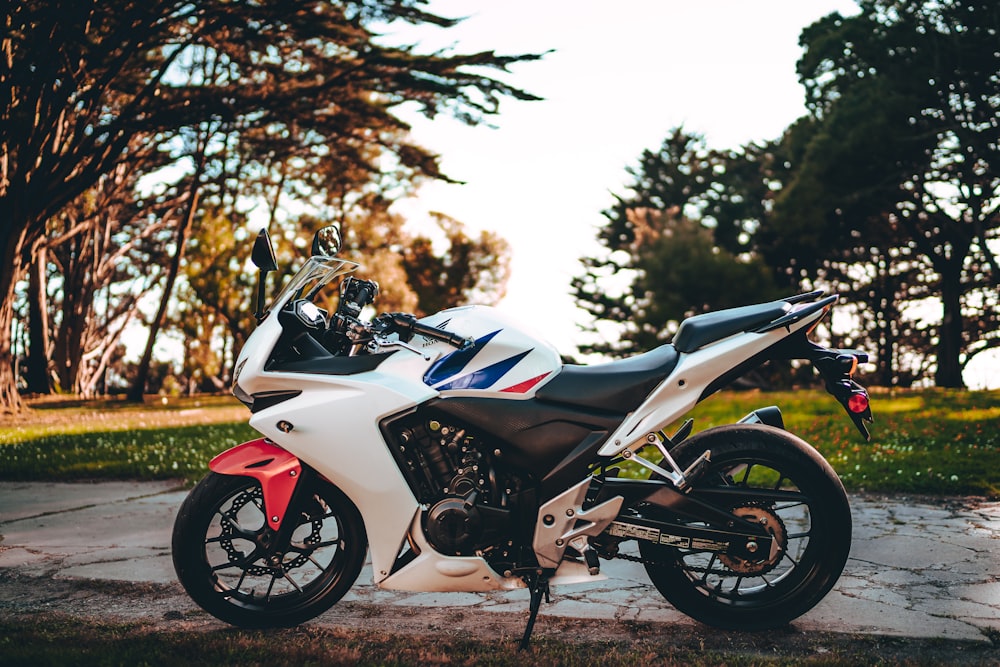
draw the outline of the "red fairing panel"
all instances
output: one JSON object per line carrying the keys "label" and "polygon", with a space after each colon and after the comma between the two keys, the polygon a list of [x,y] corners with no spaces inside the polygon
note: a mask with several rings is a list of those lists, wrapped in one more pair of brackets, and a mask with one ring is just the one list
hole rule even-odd
{"label": "red fairing panel", "polygon": [[271,528],[277,530],[281,523],[301,473],[301,464],[295,456],[265,438],[261,438],[238,445],[214,457],[209,463],[209,467],[212,471],[220,474],[245,476],[257,479],[261,486],[268,523]]}

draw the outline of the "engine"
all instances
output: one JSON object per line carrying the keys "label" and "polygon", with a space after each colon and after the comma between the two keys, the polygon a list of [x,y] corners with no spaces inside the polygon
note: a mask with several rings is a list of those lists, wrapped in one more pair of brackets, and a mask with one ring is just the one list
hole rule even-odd
{"label": "engine", "polygon": [[519,475],[505,470],[500,450],[490,446],[467,429],[435,419],[412,415],[405,423],[392,425],[392,430],[398,445],[397,458],[417,497],[424,506],[423,525],[427,540],[441,553],[460,556],[479,555],[496,564],[512,562],[517,538],[511,535],[511,527],[518,512],[522,481]]}

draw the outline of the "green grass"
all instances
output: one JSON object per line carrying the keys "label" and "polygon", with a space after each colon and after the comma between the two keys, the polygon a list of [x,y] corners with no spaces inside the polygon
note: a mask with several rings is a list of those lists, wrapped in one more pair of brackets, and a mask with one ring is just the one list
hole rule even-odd
{"label": "green grass", "polygon": [[238,422],[232,423],[190,425],[170,428],[154,428],[113,431],[97,431],[63,435],[47,435],[30,440],[1,446],[3,460],[0,464],[0,479],[9,480],[142,479],[167,479],[172,478],[199,479],[206,473],[209,460],[216,454],[238,443],[258,437],[248,425]]}
{"label": "green grass", "polygon": [[[692,411],[696,431],[736,420],[756,408],[777,404],[782,410],[787,428],[815,446],[830,461],[849,489],[867,491],[1000,496],[1000,391],[978,392],[934,390],[872,394],[875,417],[872,442],[865,443],[836,400],[820,390],[787,392],[724,392],[707,400]],[[202,477],[212,456],[240,442],[257,437],[244,421],[250,414],[230,397],[211,397],[135,406],[111,402],[37,404],[29,415],[0,423],[0,480],[147,479],[182,478],[193,481]]]}
{"label": "green grass", "polygon": [[831,463],[848,489],[882,492],[1000,496],[1000,391],[923,390],[918,392],[872,393],[872,405],[875,417],[871,442],[865,442],[837,401],[823,391],[724,393],[707,399],[691,413],[697,430],[735,421],[756,408],[774,404],[781,408],[786,428],[813,445]]}
{"label": "green grass", "polygon": [[177,399],[144,405],[102,401],[54,403],[48,402],[35,406],[28,414],[0,425],[0,480],[163,479],[199,480],[206,472],[209,459],[236,444],[260,436],[244,422],[250,413],[232,397],[209,397]]}

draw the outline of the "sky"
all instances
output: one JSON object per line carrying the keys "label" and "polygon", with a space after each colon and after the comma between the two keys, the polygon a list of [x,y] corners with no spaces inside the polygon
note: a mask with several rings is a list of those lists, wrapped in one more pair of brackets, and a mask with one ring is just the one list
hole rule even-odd
{"label": "sky", "polygon": [[854,12],[857,6],[846,0],[699,0],[630,0],[610,2],[555,0],[439,0],[429,6],[440,15],[469,17],[454,29],[425,31],[420,48],[494,49],[498,54],[553,51],[539,61],[514,65],[509,82],[546,99],[536,102],[505,101],[493,127],[470,128],[443,116],[430,120],[407,114],[416,142],[440,154],[443,171],[464,185],[432,184],[424,186],[415,199],[398,203],[395,209],[416,222],[438,210],[476,229],[490,229],[504,236],[513,248],[512,275],[501,307],[540,325],[560,351],[570,352],[586,338],[577,325],[587,320],[570,297],[570,279],[583,272],[578,258],[598,251],[597,230],[604,220],[601,211],[613,204],[613,193],[624,194],[629,178],[625,167],[635,164],[644,149],[655,149],[676,125],[705,135],[710,147],[725,148],[778,137],[789,124],[805,113],[803,92],[794,67],[801,54],[797,39],[803,27],[833,11]]}
{"label": "sky", "polygon": [[[626,167],[636,164],[643,149],[657,149],[672,128],[681,126],[704,135],[710,148],[729,148],[774,138],[805,112],[804,93],[794,70],[802,51],[797,42],[802,29],[830,12],[857,13],[857,5],[849,0],[618,0],[613,3],[588,0],[432,0],[428,7],[439,15],[468,17],[453,29],[402,30],[387,36],[428,50],[452,48],[459,53],[494,49],[499,55],[551,51],[542,60],[514,65],[505,80],[545,99],[534,102],[505,101],[490,126],[469,127],[442,115],[432,120],[405,113],[416,142],[439,154],[443,171],[464,184],[431,183],[422,187],[414,198],[397,202],[395,209],[418,227],[429,222],[428,212],[438,211],[465,223],[472,231],[489,229],[503,236],[512,247],[512,274],[500,308],[532,324],[565,354],[575,354],[577,345],[592,338],[580,329],[589,317],[575,306],[569,281],[581,272],[580,257],[598,252],[597,233],[615,193],[624,194],[629,180]],[[973,388],[1000,383],[1000,358],[972,366],[965,379]]]}

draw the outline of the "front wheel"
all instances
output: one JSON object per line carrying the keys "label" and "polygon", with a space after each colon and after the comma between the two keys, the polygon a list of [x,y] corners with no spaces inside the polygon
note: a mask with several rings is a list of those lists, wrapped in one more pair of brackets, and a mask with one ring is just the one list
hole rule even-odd
{"label": "front wheel", "polygon": [[173,562],[179,580],[196,604],[218,618],[236,626],[255,628],[292,626],[319,615],[342,597],[356,581],[365,560],[367,544],[362,518],[353,504],[338,488],[314,476],[300,495],[297,509],[287,517],[298,522],[288,542],[276,549],[268,549],[276,534],[266,523],[260,484],[252,478],[211,473],[196,486],[181,505],[174,527],[172,539]]}
{"label": "front wheel", "polygon": [[706,499],[723,495],[710,493],[711,488],[727,487],[728,508],[732,513],[765,526],[781,549],[764,560],[750,561],[729,555],[640,542],[640,551],[649,577],[660,593],[680,611],[703,623],[728,629],[752,630],[778,627],[807,612],[826,595],[838,579],[847,560],[851,541],[851,515],[844,488],[830,465],[811,446],[783,430],[761,425],[731,425],[707,431],[679,445],[671,454],[684,469],[707,449],[711,450],[711,464],[690,493]]}

